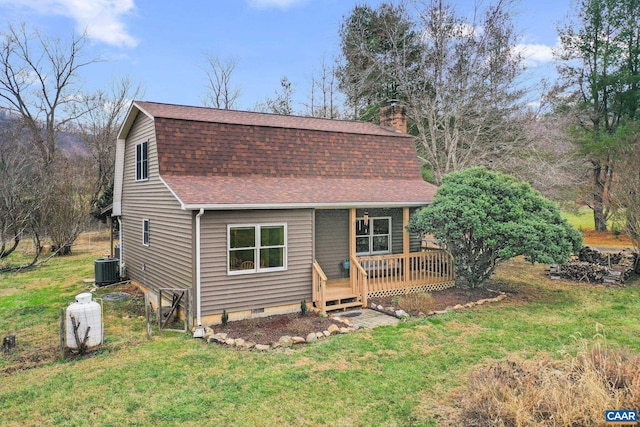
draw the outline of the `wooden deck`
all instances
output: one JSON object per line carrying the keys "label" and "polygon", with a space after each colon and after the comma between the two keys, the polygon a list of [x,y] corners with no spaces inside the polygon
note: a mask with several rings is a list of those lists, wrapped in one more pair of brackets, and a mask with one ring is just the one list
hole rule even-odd
{"label": "wooden deck", "polygon": [[416,292],[428,292],[445,289],[454,285],[453,262],[450,254],[443,251],[430,251],[417,253],[351,258],[350,269],[350,278],[328,280],[318,263],[314,262],[313,299],[314,305],[323,312],[359,306],[366,306],[368,297],[377,297],[399,295]]}

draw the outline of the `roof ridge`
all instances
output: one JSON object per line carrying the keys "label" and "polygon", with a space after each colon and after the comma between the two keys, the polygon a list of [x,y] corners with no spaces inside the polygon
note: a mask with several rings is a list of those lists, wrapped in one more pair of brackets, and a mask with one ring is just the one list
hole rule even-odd
{"label": "roof ridge", "polygon": [[388,136],[409,137],[409,135],[401,133],[390,128],[378,125],[374,123],[355,120],[333,119],[309,116],[289,115],[241,110],[221,109],[203,106],[192,106],[188,105],[137,100],[132,102],[153,117],[201,122],[212,122],[249,125],[279,128],[293,128],[334,132],[362,134],[371,134]]}

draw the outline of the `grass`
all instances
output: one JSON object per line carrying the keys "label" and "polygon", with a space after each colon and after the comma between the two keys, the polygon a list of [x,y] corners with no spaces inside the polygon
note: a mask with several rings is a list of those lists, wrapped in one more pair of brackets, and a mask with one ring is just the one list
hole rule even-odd
{"label": "grass", "polygon": [[622,231],[620,231],[623,227],[611,220],[608,221],[608,232],[598,232],[594,231],[593,211],[586,207],[582,207],[573,212],[565,211],[562,212],[563,217],[568,221],[570,225],[583,233],[584,241],[585,245],[600,247],[618,248],[631,247],[632,245],[627,235]]}
{"label": "grass", "polygon": [[[637,336],[640,319],[640,285],[636,282],[622,289],[546,280],[542,266],[532,266],[516,259],[500,270],[491,286],[508,290],[509,298],[503,302],[426,319],[405,321],[396,327],[385,327],[339,336],[294,350],[270,353],[236,351],[203,342],[178,333],[156,333],[151,341],[145,339],[144,322],[134,302],[118,306],[105,306],[105,346],[88,357],[61,362],[52,362],[30,369],[0,374],[0,419],[3,425],[97,425],[112,426],[177,425],[194,426],[210,423],[243,426],[265,425],[433,426],[441,424],[456,403],[455,394],[466,383],[469,373],[484,363],[511,356],[532,359],[543,353],[555,359],[581,350],[575,336],[590,337],[604,330],[610,347],[640,352]],[[38,311],[57,310],[86,288],[82,278],[93,277],[93,259],[107,251],[98,247],[79,247],[73,256],[53,259],[41,269],[0,277],[0,322],[9,317],[40,319]]]}

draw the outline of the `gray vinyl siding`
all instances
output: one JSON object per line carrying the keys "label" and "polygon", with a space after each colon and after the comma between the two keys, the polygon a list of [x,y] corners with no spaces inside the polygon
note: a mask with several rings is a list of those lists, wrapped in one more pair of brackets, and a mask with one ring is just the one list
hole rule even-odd
{"label": "gray vinyl siding", "polygon": [[[374,208],[367,210],[370,218],[377,217],[391,217],[392,227],[392,254],[403,254],[403,208],[397,208],[388,209],[384,208]],[[356,214],[357,218],[362,218],[364,214],[365,209],[357,209]]]}
{"label": "gray vinyl siding", "polygon": [[[410,233],[410,252],[418,252],[421,250],[421,246],[422,240],[421,236],[413,233]],[[420,208],[411,208],[410,211],[410,217],[414,215],[419,209]]]}
{"label": "gray vinyl siding", "polygon": [[343,277],[343,271],[340,263],[349,257],[349,211],[345,209],[343,210],[316,210],[315,215],[315,228],[316,232],[315,251],[315,257],[328,279],[334,279]]}
{"label": "gray vinyl siding", "polygon": [[[311,274],[313,258],[313,211],[308,208],[298,210],[232,211],[207,211],[201,218],[201,272],[202,312],[203,316],[221,313],[224,308],[229,312],[265,308],[300,303],[303,298],[310,302],[312,297]],[[227,226],[235,224],[263,224],[266,223],[287,223],[287,269],[282,271],[227,275]]]}
{"label": "gray vinyl siding", "polygon": [[[180,204],[159,177],[157,154],[153,121],[143,114],[139,114],[132,127],[126,141],[122,201],[123,243],[124,261],[127,275],[132,279],[151,289],[164,288],[191,288],[194,282],[193,275],[193,212],[182,210]],[[135,182],[135,156],[136,144],[149,140],[148,153],[149,158],[148,169],[148,180]],[[149,246],[142,245],[142,227],[143,219],[149,219]]]}

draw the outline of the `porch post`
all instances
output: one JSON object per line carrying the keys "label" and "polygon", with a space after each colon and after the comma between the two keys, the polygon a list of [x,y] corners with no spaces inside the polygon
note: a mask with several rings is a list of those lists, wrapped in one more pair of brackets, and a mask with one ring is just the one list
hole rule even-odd
{"label": "porch post", "polygon": [[356,253],[355,228],[356,220],[356,209],[352,207],[349,211],[349,257],[355,257]]}
{"label": "porch post", "polygon": [[352,261],[354,259],[356,252],[355,227],[356,221],[356,208],[350,208],[349,211],[349,281],[352,291],[352,292],[356,293],[361,290],[356,289],[357,283],[358,273],[354,264]]}
{"label": "porch post", "polygon": [[410,240],[410,235],[406,227],[408,226],[409,220],[409,208],[404,206],[403,211],[403,256],[404,260],[403,263],[404,269],[403,274],[405,285],[409,280],[409,271],[410,273],[409,264]]}

